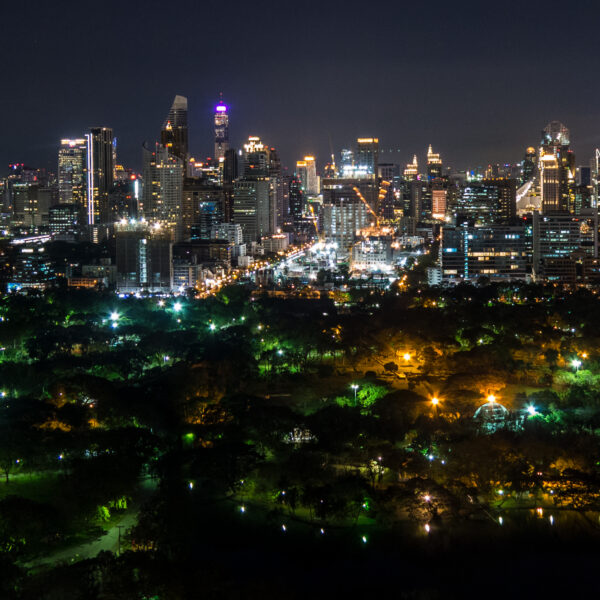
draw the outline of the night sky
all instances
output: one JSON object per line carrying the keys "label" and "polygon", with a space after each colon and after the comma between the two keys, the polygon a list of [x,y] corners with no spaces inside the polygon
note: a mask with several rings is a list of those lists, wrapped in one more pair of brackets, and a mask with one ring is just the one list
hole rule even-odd
{"label": "night sky", "polygon": [[119,162],[134,168],[141,168],[141,143],[156,139],[175,93],[188,96],[190,113],[190,148],[195,157],[206,156],[212,151],[211,113],[220,91],[231,108],[231,141],[237,146],[251,133],[279,149],[285,165],[308,153],[316,153],[320,168],[329,157],[330,139],[336,153],[359,136],[379,136],[382,148],[395,150],[382,159],[405,164],[416,151],[422,162],[429,142],[447,163],[459,168],[521,159],[525,146],[538,143],[542,127],[553,118],[563,121],[569,128],[578,164],[587,164],[600,139],[600,7],[596,1],[495,2],[313,1],[262,0],[209,2],[181,0],[174,2],[54,1],[3,2],[0,11],[0,43],[2,63],[0,174],[11,161],[55,169],[58,139],[82,134],[91,125],[112,125],[119,142]]}

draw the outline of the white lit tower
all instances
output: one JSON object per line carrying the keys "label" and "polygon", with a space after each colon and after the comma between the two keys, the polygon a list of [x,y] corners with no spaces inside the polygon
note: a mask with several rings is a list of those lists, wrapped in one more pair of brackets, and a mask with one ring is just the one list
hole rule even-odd
{"label": "white lit tower", "polygon": [[229,124],[228,107],[223,103],[222,94],[219,102],[215,108],[214,122],[215,130],[215,142],[214,157],[216,161],[224,160],[225,154],[229,147]]}

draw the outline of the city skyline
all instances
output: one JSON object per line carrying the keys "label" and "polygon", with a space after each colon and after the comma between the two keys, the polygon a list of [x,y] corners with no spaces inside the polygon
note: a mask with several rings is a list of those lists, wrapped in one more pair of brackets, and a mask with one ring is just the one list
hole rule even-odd
{"label": "city skyline", "polygon": [[[5,95],[0,102],[0,114],[15,116],[3,124],[6,144],[0,152],[1,163],[21,162],[52,169],[59,139],[77,136],[94,125],[111,127],[118,139],[121,162],[140,170],[143,143],[157,140],[166,110],[177,93],[189,99],[190,152],[203,158],[213,153],[213,112],[220,91],[231,110],[231,144],[238,148],[248,135],[258,135],[277,149],[288,167],[305,155],[315,155],[320,164],[334,151],[350,146],[357,137],[378,136],[383,150],[395,148],[394,162],[404,165],[431,142],[447,163],[459,168],[521,160],[525,147],[539,144],[539,132],[548,121],[561,120],[571,129],[575,153],[585,165],[600,139],[593,127],[600,114],[593,101],[599,86],[586,64],[596,45],[592,24],[599,9],[589,2],[561,13],[561,48],[547,61],[546,32],[556,30],[551,4],[536,2],[491,14],[467,2],[452,10],[436,2],[426,20],[417,7],[376,4],[367,20],[358,19],[366,10],[360,3],[348,2],[343,12],[330,3],[316,9],[307,6],[290,12],[260,3],[253,8],[234,2],[235,20],[222,17],[219,7],[199,7],[187,3],[177,15],[163,15],[157,3],[146,3],[143,11],[126,5],[111,13],[112,2],[85,12],[70,2],[60,2],[51,9],[35,1],[25,9],[6,6],[4,23],[10,24],[2,38],[8,65],[36,64],[35,77],[26,69],[13,68],[12,81],[19,93]],[[259,68],[244,51],[255,36],[270,41]],[[57,79],[55,68],[44,68],[71,56]],[[177,42],[164,43],[164,32],[177,29]],[[69,49],[80,42],[84,48],[73,58]],[[96,81],[106,81],[111,85],[94,85],[88,78],[92,71]],[[164,50],[159,56],[146,50],[155,46]],[[223,20],[223,28],[202,27]],[[329,36],[332,32],[340,32],[338,43]],[[202,28],[202,42],[192,34]],[[32,44],[18,44],[25,34]]]}

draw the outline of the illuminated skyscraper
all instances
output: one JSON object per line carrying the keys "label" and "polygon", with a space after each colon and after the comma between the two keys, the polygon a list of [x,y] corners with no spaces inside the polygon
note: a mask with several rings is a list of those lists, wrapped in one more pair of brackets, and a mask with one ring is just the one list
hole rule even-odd
{"label": "illuminated skyscraper", "polygon": [[404,179],[407,181],[411,181],[418,178],[419,172],[418,162],[416,154],[413,157],[413,162],[406,165],[406,167],[404,170]]}
{"label": "illuminated skyscraper", "polygon": [[366,175],[376,177],[378,173],[379,142],[378,138],[358,138],[357,141],[355,166],[360,171],[364,171]]}
{"label": "illuminated skyscraper", "polygon": [[535,174],[536,164],[536,151],[534,147],[528,147],[526,150],[525,156],[522,162],[522,172],[521,183],[524,184],[529,181],[533,178]]}
{"label": "illuminated skyscraper", "polygon": [[215,136],[214,159],[217,161],[224,158],[226,152],[229,148],[229,124],[228,107],[223,103],[222,96],[219,103],[215,108],[214,123]]}
{"label": "illuminated skyscraper", "polygon": [[302,188],[302,184],[297,175],[290,180],[289,187],[289,209],[292,223],[297,226],[302,220],[304,209],[304,193]]}
{"label": "illuminated skyscraper", "polygon": [[319,192],[318,179],[316,169],[316,161],[314,156],[305,156],[303,160],[296,162],[296,175],[300,181],[304,193],[309,196],[316,196]]}
{"label": "illuminated skyscraper", "polygon": [[429,146],[427,156],[427,172],[428,180],[431,181],[442,177],[442,162],[440,154],[433,152],[431,144]]}
{"label": "illuminated skyscraper", "polygon": [[170,153],[167,148],[157,142],[153,147],[143,146],[143,214],[147,219],[160,224],[174,235],[176,241],[181,240],[183,235],[183,199],[184,161],[178,157]]}
{"label": "illuminated skyscraper", "polygon": [[87,173],[87,142],[86,138],[79,138],[75,139],[62,139],[58,154],[58,182],[59,202],[62,204],[74,204],[83,209],[86,205]]}
{"label": "illuminated skyscraper", "polygon": [[112,219],[109,200],[109,194],[114,181],[114,171],[116,152],[116,140],[113,136],[113,129],[106,127],[98,127],[90,129],[90,134],[86,134],[87,144],[87,226],[109,223]]}
{"label": "illuminated skyscraper", "polygon": [[542,141],[539,156],[540,182],[542,205],[542,213],[547,214],[566,213],[572,211],[574,203],[575,157],[569,147],[569,131],[561,122],[553,121],[546,126],[542,133]]}
{"label": "illuminated skyscraper", "polygon": [[186,163],[188,151],[188,121],[187,117],[188,103],[187,98],[179,95],[176,95],[161,131],[161,144],[168,149],[169,153],[181,159]]}

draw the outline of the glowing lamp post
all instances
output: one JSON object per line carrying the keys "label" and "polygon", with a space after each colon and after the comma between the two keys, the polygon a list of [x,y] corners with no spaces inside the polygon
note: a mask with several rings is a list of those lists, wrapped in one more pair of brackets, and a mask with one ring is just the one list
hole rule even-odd
{"label": "glowing lamp post", "polygon": [[357,384],[353,384],[349,387],[354,390],[354,406],[358,405],[357,404],[357,391],[359,387]]}
{"label": "glowing lamp post", "polygon": [[582,361],[578,359],[573,359],[571,363],[574,368],[575,368],[575,372],[578,372],[578,369],[581,367]]}

